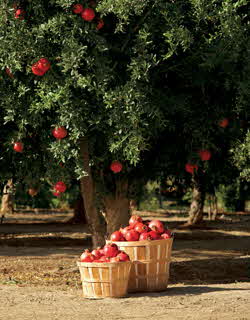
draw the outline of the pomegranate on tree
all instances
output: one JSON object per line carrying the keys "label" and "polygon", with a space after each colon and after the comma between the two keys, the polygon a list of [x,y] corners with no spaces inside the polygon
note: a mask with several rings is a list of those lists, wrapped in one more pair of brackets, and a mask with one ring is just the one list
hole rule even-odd
{"label": "pomegranate on tree", "polygon": [[136,231],[132,229],[128,231],[127,231],[125,235],[126,236],[124,236],[127,241],[138,241],[140,236],[140,235],[141,234]]}
{"label": "pomegranate on tree", "polygon": [[59,181],[55,184],[54,188],[55,190],[61,193],[65,192],[67,188],[65,183],[63,181]]}
{"label": "pomegranate on tree", "polygon": [[82,13],[84,9],[82,5],[80,4],[77,4],[73,5],[72,9],[73,13],[77,14],[81,14]]}
{"label": "pomegranate on tree", "polygon": [[24,151],[23,150],[24,147],[22,142],[15,142],[13,146],[13,148],[15,151],[20,153]]}
{"label": "pomegranate on tree", "polygon": [[103,249],[104,255],[107,257],[112,258],[110,257],[114,257],[118,254],[119,250],[116,244],[112,243],[110,244],[106,244]]}
{"label": "pomegranate on tree", "polygon": [[210,160],[211,156],[211,152],[208,150],[199,150],[198,153],[202,161],[206,161]]}
{"label": "pomegranate on tree", "polygon": [[101,19],[99,19],[97,24],[96,29],[99,30],[103,28],[104,26],[104,21]]}
{"label": "pomegranate on tree", "polygon": [[60,192],[56,191],[54,191],[53,194],[54,196],[58,197],[62,194]]}
{"label": "pomegranate on tree", "polygon": [[122,169],[122,164],[118,161],[113,161],[110,166],[110,169],[115,173],[119,173]]}
{"label": "pomegranate on tree", "polygon": [[53,129],[52,133],[55,138],[58,139],[62,139],[66,137],[67,135],[67,131],[65,127],[61,126],[62,127],[58,127],[54,129]]}
{"label": "pomegranate on tree", "polygon": [[24,19],[26,13],[25,10],[21,9],[17,9],[15,12],[15,19],[25,20]]}
{"label": "pomegranate on tree", "polygon": [[164,226],[162,222],[158,220],[154,220],[150,221],[150,222],[148,226],[151,230],[156,231],[158,233],[163,233],[164,231]]}
{"label": "pomegranate on tree", "polygon": [[138,222],[140,223],[144,222],[143,221],[141,217],[137,215],[133,215],[129,220],[129,224],[131,228],[134,228],[135,226]]}
{"label": "pomegranate on tree", "polygon": [[189,173],[194,174],[194,170],[198,171],[196,170],[198,170],[198,166],[195,164],[187,163],[185,166],[185,170]]}
{"label": "pomegranate on tree", "polygon": [[86,8],[82,11],[81,15],[82,19],[86,21],[92,21],[95,17],[95,13],[93,9],[91,8]]}
{"label": "pomegranate on tree", "polygon": [[41,58],[37,63],[37,67],[43,72],[45,73],[46,72],[50,69],[51,65],[49,60],[46,58]]}
{"label": "pomegranate on tree", "polygon": [[34,63],[32,66],[32,70],[33,74],[37,75],[38,76],[42,76],[46,73],[44,71],[39,68],[38,63],[38,62]]}
{"label": "pomegranate on tree", "polygon": [[219,126],[223,128],[226,128],[229,124],[229,120],[226,118],[223,119],[219,121]]}
{"label": "pomegranate on tree", "polygon": [[33,188],[29,188],[28,191],[29,195],[33,197],[37,195],[38,194],[38,190]]}

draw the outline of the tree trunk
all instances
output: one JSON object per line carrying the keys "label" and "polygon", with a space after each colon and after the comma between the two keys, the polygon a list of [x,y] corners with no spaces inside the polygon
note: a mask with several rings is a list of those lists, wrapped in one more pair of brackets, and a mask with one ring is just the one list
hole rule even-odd
{"label": "tree trunk", "polygon": [[2,223],[5,216],[5,214],[14,212],[13,197],[13,180],[11,179],[9,179],[5,186],[4,186],[2,199],[1,208],[2,217],[0,222]]}
{"label": "tree trunk", "polygon": [[104,219],[100,211],[97,209],[95,201],[95,191],[94,184],[91,172],[91,169],[89,165],[89,157],[88,142],[87,138],[80,139],[80,146],[81,156],[83,160],[83,165],[85,171],[88,175],[81,178],[81,191],[84,202],[85,211],[87,220],[92,236],[92,243],[94,248],[99,247],[97,246],[102,246],[105,242],[106,227]]}
{"label": "tree trunk", "polygon": [[197,175],[193,177],[193,183],[192,200],[189,212],[189,216],[188,223],[190,225],[196,225],[200,224],[203,220],[203,210],[205,199],[205,192],[202,177]]}
{"label": "tree trunk", "polygon": [[74,209],[73,207],[74,213],[73,217],[68,220],[67,223],[78,224],[86,224],[87,222],[86,217],[86,213],[85,211],[83,198],[81,194],[79,194],[79,196],[75,203],[74,204]]}
{"label": "tree trunk", "polygon": [[108,236],[115,231],[120,229],[120,227],[124,227],[128,225],[128,223],[130,216],[130,201],[127,196],[128,192],[128,185],[127,181],[122,181],[120,180],[116,182],[116,192],[114,196],[108,196],[104,197],[104,204],[105,210],[104,214],[107,225],[107,234]]}

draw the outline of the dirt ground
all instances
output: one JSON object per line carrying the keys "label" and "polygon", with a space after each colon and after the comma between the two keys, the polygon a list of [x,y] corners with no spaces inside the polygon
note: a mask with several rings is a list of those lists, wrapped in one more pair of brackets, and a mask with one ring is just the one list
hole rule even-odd
{"label": "dirt ground", "polygon": [[[84,248],[90,247],[90,236],[86,226],[76,225],[71,225],[63,223],[71,216],[71,212],[56,212],[52,213],[28,211],[8,216],[0,228],[0,320],[58,319],[65,320],[80,318],[85,320],[100,319],[157,319],[233,319],[241,320],[250,319],[250,215],[226,215],[217,221],[209,221],[203,230],[180,230],[175,227],[186,218],[175,215],[163,213],[154,214],[166,223],[175,233],[170,274],[169,288],[165,292],[157,293],[146,293],[130,294],[127,298],[98,300],[87,300],[82,298],[79,272],[76,267],[76,261]],[[149,218],[152,213],[143,213]]]}

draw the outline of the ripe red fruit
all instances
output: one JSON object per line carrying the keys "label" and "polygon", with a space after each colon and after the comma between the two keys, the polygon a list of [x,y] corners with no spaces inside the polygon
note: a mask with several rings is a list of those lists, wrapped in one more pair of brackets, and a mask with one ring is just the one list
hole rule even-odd
{"label": "ripe red fruit", "polygon": [[140,234],[139,241],[150,240],[152,240],[152,238],[149,232],[145,232],[145,233]]}
{"label": "ripe red fruit", "polygon": [[7,67],[5,70],[7,75],[11,78],[14,78],[14,76],[9,68]]}
{"label": "ripe red fruit", "polygon": [[43,76],[45,74],[45,70],[44,72],[43,70],[39,68],[38,63],[38,62],[34,63],[32,66],[32,70],[33,74],[37,75],[38,76]]}
{"label": "ripe red fruit", "polygon": [[97,24],[96,29],[99,30],[103,28],[104,26],[104,21],[101,19],[99,19]]}
{"label": "ripe red fruit", "polygon": [[131,230],[131,226],[128,226],[124,228],[120,228],[120,230],[119,230],[122,234],[124,237],[126,233],[130,230]]}
{"label": "ripe red fruit", "polygon": [[121,251],[117,256],[118,259],[119,257],[119,260],[123,262],[126,261],[130,261],[130,259],[128,255],[129,254],[124,253],[126,252]]}
{"label": "ripe red fruit", "polygon": [[66,191],[67,188],[64,182],[62,181],[58,181],[55,185],[54,189],[57,191],[62,193]]}
{"label": "ripe red fruit", "polygon": [[208,150],[201,150],[199,151],[198,152],[198,153],[202,161],[205,161],[210,160],[211,156],[211,152]]}
{"label": "ripe red fruit", "polygon": [[148,226],[151,230],[156,231],[158,233],[163,233],[164,231],[164,226],[162,222],[158,220],[154,220],[150,221],[150,222]]}
{"label": "ripe red fruit", "polygon": [[195,164],[187,163],[185,166],[185,170],[190,173],[193,174],[194,174],[194,170],[198,171],[196,170],[198,170],[198,166]]}
{"label": "ripe red fruit", "polygon": [[58,127],[54,129],[53,129],[52,133],[55,138],[58,139],[62,139],[66,137],[67,135],[67,129],[66,131],[65,127],[61,126],[62,127]]}
{"label": "ripe red fruit", "polygon": [[122,169],[122,164],[118,161],[113,161],[110,166],[110,169],[115,173],[119,173]]}
{"label": "ripe red fruit", "polygon": [[51,65],[49,60],[45,58],[41,58],[37,63],[37,66],[41,71],[45,73],[46,72],[50,69]]}
{"label": "ripe red fruit", "polygon": [[140,236],[140,234],[136,231],[132,229],[128,231],[127,231],[125,235],[125,239],[128,241],[138,241]]}
{"label": "ripe red fruit", "polygon": [[95,15],[95,13],[93,9],[91,8],[87,8],[83,10],[81,14],[82,19],[86,21],[92,21],[94,19]]}
{"label": "ripe red fruit", "polygon": [[120,231],[116,231],[112,233],[110,239],[112,241],[123,241],[125,240],[122,233]]}
{"label": "ripe red fruit", "polygon": [[17,9],[15,12],[15,19],[18,19],[23,20],[25,16],[26,12],[22,9]]}
{"label": "ripe red fruit", "polygon": [[171,231],[169,230],[165,230],[163,234],[161,234],[161,238],[166,239],[168,239],[172,237]]}
{"label": "ripe red fruit", "polygon": [[161,235],[157,232],[153,230],[149,232],[150,235],[152,240],[157,240],[161,238]]}
{"label": "ripe red fruit", "polygon": [[84,9],[82,5],[80,4],[77,4],[73,5],[72,9],[73,13],[77,14],[81,14],[82,13]]}
{"label": "ripe red fruit", "polygon": [[19,153],[23,152],[23,149],[24,147],[22,142],[15,142],[13,148],[16,152],[21,152]]}
{"label": "ripe red fruit", "polygon": [[131,228],[134,228],[135,226],[138,222],[142,223],[143,222],[141,217],[137,215],[133,215],[129,220],[129,224]]}
{"label": "ripe red fruit", "polygon": [[229,120],[226,118],[223,119],[219,121],[219,126],[223,128],[226,128],[229,124]]}
{"label": "ripe red fruit", "polygon": [[33,188],[29,188],[28,191],[29,195],[33,197],[37,195],[38,191],[38,190]]}
{"label": "ripe red fruit", "polygon": [[117,245],[113,243],[109,244],[106,244],[103,249],[104,250],[104,254],[105,256],[110,258],[111,257],[115,257],[118,253],[119,250],[118,249]]}
{"label": "ripe red fruit", "polygon": [[54,191],[53,194],[54,196],[58,197],[62,194],[60,192],[56,191]]}
{"label": "ripe red fruit", "polygon": [[148,232],[148,226],[144,224],[139,222],[138,224],[137,222],[134,228],[134,230],[140,233],[143,233]]}
{"label": "ripe red fruit", "polygon": [[90,250],[85,250],[80,257],[80,261],[83,262],[92,262],[96,259],[95,258],[89,251]]}
{"label": "ripe red fruit", "polygon": [[92,250],[91,254],[96,258],[94,259],[98,259],[97,260],[101,258],[102,257],[102,253],[101,255],[100,250],[96,249],[95,249],[93,250]]}

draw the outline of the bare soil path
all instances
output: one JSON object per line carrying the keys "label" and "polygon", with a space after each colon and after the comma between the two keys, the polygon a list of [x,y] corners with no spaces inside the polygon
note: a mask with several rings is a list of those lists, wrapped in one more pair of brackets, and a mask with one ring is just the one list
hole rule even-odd
{"label": "bare soil path", "polygon": [[159,293],[134,294],[122,299],[88,300],[82,298],[79,272],[76,268],[76,261],[83,250],[91,245],[87,226],[71,225],[61,223],[70,217],[70,213],[42,213],[26,212],[13,215],[5,220],[4,224],[0,225],[0,320],[44,320],[72,320],[78,319],[89,320],[158,319],[211,319],[250,320],[250,221],[249,216],[234,217],[214,222],[209,222],[205,230],[179,230],[175,227],[184,219],[177,216],[172,217],[161,215],[161,219],[167,221],[169,227],[175,231],[175,237],[172,258],[169,287],[165,292]]}

